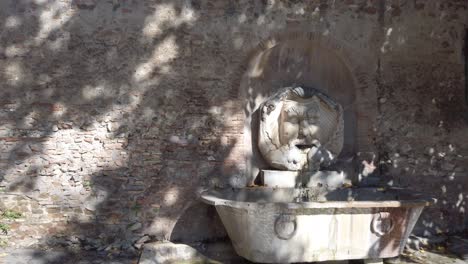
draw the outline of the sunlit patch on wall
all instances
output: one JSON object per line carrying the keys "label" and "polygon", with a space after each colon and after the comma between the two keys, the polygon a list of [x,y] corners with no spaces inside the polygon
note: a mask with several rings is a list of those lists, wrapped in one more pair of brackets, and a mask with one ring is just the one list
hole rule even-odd
{"label": "sunlit patch on wall", "polygon": [[153,73],[157,70],[159,70],[159,73],[169,73],[172,68],[165,64],[170,62],[178,56],[178,46],[174,36],[170,36],[165,39],[157,46],[155,48],[149,60],[148,61],[137,66],[134,76],[136,81],[144,81],[150,79]]}
{"label": "sunlit patch on wall", "polygon": [[9,16],[5,21],[5,28],[12,29],[18,28],[22,23],[21,19],[19,17],[15,16]]}
{"label": "sunlit patch on wall", "polygon": [[185,23],[190,23],[196,21],[197,17],[194,11],[188,6],[184,6],[181,10],[179,15],[172,4],[161,4],[155,11],[153,15],[147,17],[145,21],[145,25],[143,29],[143,34],[147,39],[151,39],[158,36],[162,33],[164,29],[171,27],[177,27]]}
{"label": "sunlit patch on wall", "polygon": [[24,72],[20,63],[18,62],[12,62],[8,64],[5,67],[4,73],[6,77],[8,83],[12,85],[16,85],[20,84],[22,79],[24,76]]}
{"label": "sunlit patch on wall", "polygon": [[164,196],[164,205],[169,206],[174,205],[177,201],[179,197],[179,191],[175,188],[171,188]]}
{"label": "sunlit patch on wall", "polygon": [[39,17],[40,29],[36,36],[33,45],[39,45],[55,30],[59,29],[75,15],[75,9],[69,9],[67,3],[62,1],[42,1],[35,0],[41,5],[47,5],[47,8],[42,9]]}

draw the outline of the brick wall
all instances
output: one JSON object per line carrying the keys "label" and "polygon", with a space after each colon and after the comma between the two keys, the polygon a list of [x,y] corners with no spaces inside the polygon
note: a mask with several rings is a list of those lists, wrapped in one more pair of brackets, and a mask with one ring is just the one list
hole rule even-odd
{"label": "brick wall", "polygon": [[[73,234],[132,242],[145,234],[150,234],[158,239],[189,240],[213,239],[226,236],[213,209],[195,202],[198,189],[241,182],[245,164],[243,148],[244,102],[239,95],[243,75],[253,52],[262,41],[291,30],[313,32],[338,39],[352,50],[371,58],[366,74],[376,87],[377,116],[372,128],[384,179],[388,182],[432,193],[439,198],[439,202],[425,213],[419,225],[421,232],[455,231],[466,227],[467,171],[468,144],[465,139],[468,125],[463,119],[466,108],[462,99],[464,79],[462,45],[467,18],[466,1],[212,1],[205,0],[179,1],[102,1],[88,0],[0,1],[0,169],[1,207],[22,211],[25,217],[15,223],[8,237],[17,245],[50,240],[55,236]],[[359,138],[363,143],[371,137]],[[198,231],[190,230],[195,224]]]}

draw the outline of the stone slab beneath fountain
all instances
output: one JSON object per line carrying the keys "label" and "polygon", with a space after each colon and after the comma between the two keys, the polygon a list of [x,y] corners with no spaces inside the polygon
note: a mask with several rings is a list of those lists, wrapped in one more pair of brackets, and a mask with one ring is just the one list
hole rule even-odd
{"label": "stone slab beneath fountain", "polygon": [[[232,246],[230,241],[217,241],[219,242],[199,243],[189,245],[185,244],[177,244],[170,242],[157,242],[145,244],[145,245],[138,264],[166,264],[170,263],[197,264],[201,263],[206,264],[253,264],[253,263],[237,255]],[[330,261],[320,262],[320,264],[347,264],[352,262],[346,261]]]}
{"label": "stone slab beneath fountain", "polygon": [[175,263],[194,263],[198,262],[203,263],[217,264],[221,262],[212,261],[200,253],[194,248],[188,245],[182,244],[175,244],[171,242],[156,242],[152,243],[145,244],[144,248],[139,261],[139,264],[152,264]]}
{"label": "stone slab beneath fountain", "polygon": [[156,242],[145,244],[140,259],[138,263],[142,264],[179,263],[191,263],[218,264],[225,263],[248,264],[252,263],[236,254],[232,246],[230,241],[219,241],[219,242],[186,244],[178,244],[170,242]]}

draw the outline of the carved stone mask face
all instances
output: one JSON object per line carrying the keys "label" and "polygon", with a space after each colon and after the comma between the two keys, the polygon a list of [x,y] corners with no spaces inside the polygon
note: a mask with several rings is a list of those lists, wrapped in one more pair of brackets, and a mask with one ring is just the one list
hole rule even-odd
{"label": "carved stone mask face", "polygon": [[279,136],[281,145],[295,146],[302,149],[305,148],[310,148],[316,140],[319,140],[318,136],[320,131],[319,121],[320,105],[320,100],[315,96],[308,99],[297,98],[297,100],[286,100],[284,103],[279,122]]}
{"label": "carved stone mask face", "polygon": [[[259,140],[258,144],[260,151],[265,159],[273,168],[289,170],[300,170],[306,166],[317,168],[317,164],[311,164],[317,160],[331,160],[340,152],[343,144],[343,111],[340,105],[336,103],[323,94],[315,90],[312,90],[313,95],[305,96],[305,91],[299,87],[297,88],[285,88],[279,91],[274,95],[267,99],[261,108],[261,120],[259,130]],[[327,153],[323,159],[314,154],[319,153]]]}

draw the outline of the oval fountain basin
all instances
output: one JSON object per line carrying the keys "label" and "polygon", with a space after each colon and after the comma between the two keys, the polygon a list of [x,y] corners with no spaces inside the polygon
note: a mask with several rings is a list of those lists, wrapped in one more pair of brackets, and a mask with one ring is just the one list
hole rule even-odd
{"label": "oval fountain basin", "polygon": [[265,263],[301,262],[356,259],[374,259],[395,257],[401,253],[407,239],[424,207],[432,203],[433,199],[424,195],[403,189],[361,188],[347,188],[332,190],[326,190],[322,188],[287,188],[279,189],[257,187],[253,188],[216,190],[206,192],[201,195],[202,201],[215,206],[236,251],[239,255],[251,261]]}

